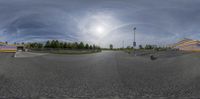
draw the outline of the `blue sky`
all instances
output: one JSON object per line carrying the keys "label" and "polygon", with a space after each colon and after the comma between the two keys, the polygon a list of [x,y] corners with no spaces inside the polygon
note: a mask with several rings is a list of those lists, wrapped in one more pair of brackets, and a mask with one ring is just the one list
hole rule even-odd
{"label": "blue sky", "polygon": [[136,40],[138,44],[153,44],[164,45],[173,43],[184,38],[200,39],[200,1],[198,0],[0,0],[0,41],[17,42],[44,41],[49,40],[56,39],[64,41],[82,41],[90,43],[94,43],[103,46],[108,46],[111,42],[116,47],[121,47],[124,40],[125,46],[132,44],[133,38],[133,27],[137,27],[136,34]]}

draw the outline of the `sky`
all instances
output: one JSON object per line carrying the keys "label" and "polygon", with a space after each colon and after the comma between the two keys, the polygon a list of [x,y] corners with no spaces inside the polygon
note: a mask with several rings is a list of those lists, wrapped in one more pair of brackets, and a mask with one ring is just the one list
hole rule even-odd
{"label": "sky", "polygon": [[133,41],[133,28],[136,27],[136,39],[137,45],[142,44],[154,44],[163,46],[174,43],[182,39],[187,38],[200,40],[200,0],[0,0],[0,41],[17,42],[41,42],[54,39],[63,41],[74,42],[78,42],[82,41],[88,43],[94,43],[104,47],[108,46],[113,43],[114,47],[131,46]]}

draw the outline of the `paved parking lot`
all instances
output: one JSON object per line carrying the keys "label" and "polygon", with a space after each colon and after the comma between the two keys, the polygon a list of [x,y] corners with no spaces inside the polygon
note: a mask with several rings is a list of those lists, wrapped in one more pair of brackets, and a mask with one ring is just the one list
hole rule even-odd
{"label": "paved parking lot", "polygon": [[32,57],[28,57],[14,58],[12,54],[4,53],[0,53],[0,98],[9,98],[13,97],[24,98],[37,98],[46,99],[45,97],[51,98],[66,99],[70,97],[73,98],[117,98],[126,98],[137,97],[141,98],[150,97],[156,98],[161,97],[200,97],[200,60],[200,54],[189,54],[179,55],[176,57],[160,58],[156,60],[152,61],[147,57],[138,56],[134,57],[126,53],[122,52],[103,51],[102,53],[91,54],[77,55],[64,55],[50,54],[40,55]]}

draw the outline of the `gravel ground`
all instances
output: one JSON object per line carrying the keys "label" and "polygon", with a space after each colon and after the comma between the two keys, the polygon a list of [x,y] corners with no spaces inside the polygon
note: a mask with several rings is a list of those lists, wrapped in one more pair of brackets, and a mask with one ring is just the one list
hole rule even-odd
{"label": "gravel ground", "polygon": [[5,53],[0,53],[0,98],[19,99],[70,99],[74,99],[81,98],[86,99],[90,98],[92,99],[96,98],[103,99],[129,99],[134,98],[138,99],[143,98],[151,98],[166,99],[166,97],[171,98],[169,99],[176,98],[182,99],[187,98],[195,98],[200,97],[200,53],[194,53],[179,55],[174,54],[173,58],[171,54],[169,58],[161,58],[157,60],[153,61],[146,57],[136,56],[134,57],[126,53],[122,52],[114,51],[103,51],[102,53],[78,55],[63,55],[49,54],[41,55],[33,57],[28,57],[14,58],[13,54]]}
{"label": "gravel ground", "polygon": [[40,53],[26,52],[16,52],[14,56],[16,58],[21,58],[30,57],[34,57],[44,55],[49,53]]}

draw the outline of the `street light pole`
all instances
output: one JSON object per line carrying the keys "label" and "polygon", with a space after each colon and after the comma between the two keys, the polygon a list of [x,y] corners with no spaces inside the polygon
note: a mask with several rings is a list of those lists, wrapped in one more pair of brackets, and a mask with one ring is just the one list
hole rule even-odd
{"label": "street light pole", "polygon": [[124,40],[122,41],[123,47],[124,50]]}
{"label": "street light pole", "polygon": [[134,55],[136,56],[135,50],[136,44],[135,37],[136,31],[136,27],[133,28],[134,32],[134,40],[133,45]]}

